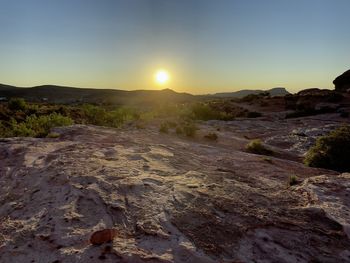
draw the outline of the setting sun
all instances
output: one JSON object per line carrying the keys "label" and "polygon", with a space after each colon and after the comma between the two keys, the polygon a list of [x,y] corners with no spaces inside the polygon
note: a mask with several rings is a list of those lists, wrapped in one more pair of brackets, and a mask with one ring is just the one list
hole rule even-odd
{"label": "setting sun", "polygon": [[162,85],[166,84],[169,80],[170,76],[169,78],[169,73],[167,71],[163,70],[160,70],[156,72],[155,76],[155,80],[157,84]]}

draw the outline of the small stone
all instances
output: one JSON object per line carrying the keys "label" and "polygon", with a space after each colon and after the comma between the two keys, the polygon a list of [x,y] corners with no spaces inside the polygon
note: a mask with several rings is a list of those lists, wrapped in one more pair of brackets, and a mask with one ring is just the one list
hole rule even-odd
{"label": "small stone", "polygon": [[112,241],[116,234],[116,231],[113,229],[105,229],[103,230],[97,231],[92,234],[90,238],[90,243],[94,245],[99,245]]}

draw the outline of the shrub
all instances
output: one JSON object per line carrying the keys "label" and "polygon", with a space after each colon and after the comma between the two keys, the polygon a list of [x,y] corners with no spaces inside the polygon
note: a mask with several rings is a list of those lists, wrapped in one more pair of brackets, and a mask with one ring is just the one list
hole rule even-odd
{"label": "shrub", "polygon": [[260,117],[263,115],[261,113],[257,112],[248,112],[247,115],[248,118],[255,118]]}
{"label": "shrub", "polygon": [[73,120],[71,118],[60,115],[62,114],[53,113],[49,115],[44,115],[37,117],[36,115],[32,115],[26,118],[25,125],[28,128],[34,131],[36,137],[43,137],[47,136],[47,135],[53,127],[67,126],[73,124]]}
{"label": "shrub", "polygon": [[51,132],[45,137],[50,138],[59,138],[60,136],[60,134],[55,132]]}
{"label": "shrub", "polygon": [[267,101],[264,101],[260,102],[260,104],[261,107],[265,107],[269,106],[269,103]]}
{"label": "shrub", "polygon": [[292,118],[296,118],[310,116],[316,115],[319,113],[315,110],[311,109],[307,110],[299,110],[289,113],[286,114],[285,118],[287,119]]}
{"label": "shrub", "polygon": [[209,120],[232,120],[233,118],[232,116],[223,111],[218,110],[211,107],[209,104],[197,103],[192,106],[191,110],[193,119],[206,121]]}
{"label": "shrub", "polygon": [[348,118],[349,116],[349,112],[341,112],[340,115],[340,117],[344,118]]}
{"label": "shrub", "polygon": [[245,96],[240,99],[241,102],[251,102],[256,100],[260,98],[260,97],[262,97],[257,94],[249,94]]}
{"label": "shrub", "polygon": [[320,114],[331,113],[335,112],[335,109],[330,107],[322,107],[321,109],[317,109],[317,110],[312,108],[298,109],[296,111],[286,114],[285,118],[287,119],[290,118],[294,118],[310,116],[316,115]]}
{"label": "shrub", "polygon": [[161,123],[159,130],[159,132],[164,133],[168,133],[169,131],[169,129],[167,123]]}
{"label": "shrub", "polygon": [[331,92],[327,97],[327,101],[333,103],[337,103],[343,100],[344,96],[342,94],[335,92]]}
{"label": "shrub", "polygon": [[335,130],[334,130],[327,135],[319,137],[316,141],[316,144],[310,148],[305,157],[304,162],[307,166],[324,168],[328,169],[332,169],[341,172],[350,171],[350,126],[342,126]]}
{"label": "shrub", "polygon": [[11,124],[11,128],[8,130],[6,138],[7,137],[36,137],[36,135],[37,135],[35,131],[27,126],[25,122],[18,123],[13,119],[12,118]]}
{"label": "shrub", "polygon": [[292,186],[298,184],[298,177],[296,175],[292,175],[290,176],[289,177],[289,181],[288,182],[289,186]]}
{"label": "shrub", "polygon": [[176,128],[177,127],[177,123],[172,121],[168,121],[166,122],[169,128]]}
{"label": "shrub", "polygon": [[274,152],[273,151],[265,147],[260,139],[255,139],[251,141],[246,145],[246,150],[249,152],[262,155],[270,155]]}
{"label": "shrub", "polygon": [[203,137],[205,138],[212,141],[217,141],[218,137],[216,133],[209,133]]}
{"label": "shrub", "polygon": [[190,137],[194,137],[196,133],[196,132],[198,129],[195,124],[191,123],[190,123],[183,125],[183,131],[186,136]]}
{"label": "shrub", "polygon": [[28,116],[23,122],[17,122],[13,117],[6,125],[3,123],[1,123],[0,128],[0,136],[3,137],[43,137],[47,136],[51,129],[51,128],[56,127],[70,125],[74,123],[69,117],[65,117],[57,113],[53,113],[49,115],[38,116],[34,115]]}
{"label": "shrub", "polygon": [[125,108],[120,108],[113,110],[108,111],[101,107],[87,104],[89,105],[83,105],[82,110],[85,123],[99,126],[116,127],[120,127],[124,122],[132,120],[137,120],[141,117],[137,112],[131,109]]}
{"label": "shrub", "polygon": [[22,98],[11,98],[8,103],[8,107],[10,110],[17,111],[24,111],[27,107],[27,105],[24,99]]}
{"label": "shrub", "polygon": [[181,127],[177,127],[176,130],[176,134],[181,135],[179,134],[183,134],[183,131]]}
{"label": "shrub", "polygon": [[206,104],[202,104],[198,103],[194,105],[191,108],[194,119],[203,120],[208,120],[215,119],[219,117],[219,114],[208,105]]}
{"label": "shrub", "polygon": [[262,160],[269,163],[273,163],[273,160],[271,158],[267,157],[263,157]]}
{"label": "shrub", "polygon": [[139,129],[145,129],[146,128],[145,123],[141,122],[137,122],[135,125],[136,128]]}

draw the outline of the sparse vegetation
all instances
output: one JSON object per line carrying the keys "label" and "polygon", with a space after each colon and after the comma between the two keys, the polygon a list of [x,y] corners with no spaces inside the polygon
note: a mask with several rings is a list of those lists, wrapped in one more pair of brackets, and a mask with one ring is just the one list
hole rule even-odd
{"label": "sparse vegetation", "polygon": [[261,113],[257,112],[248,112],[247,115],[248,118],[255,118],[260,117],[263,115]]}
{"label": "sparse vegetation", "polygon": [[263,157],[262,160],[269,163],[273,163],[272,159],[268,157]]}
{"label": "sparse vegetation", "polygon": [[201,120],[205,121],[210,120],[232,120],[234,117],[226,113],[226,112],[215,109],[208,104],[201,103],[197,103],[192,106],[191,109],[192,118],[197,120]]}
{"label": "sparse vegetation", "polygon": [[181,127],[176,127],[176,134],[180,135],[183,134],[183,131]]}
{"label": "sparse vegetation", "polygon": [[159,130],[159,132],[164,133],[168,133],[169,132],[169,128],[167,123],[161,123]]}
{"label": "sparse vegetation", "polygon": [[340,113],[340,117],[344,118],[348,118],[349,116],[349,112],[346,112],[344,111]]}
{"label": "sparse vegetation", "polygon": [[82,106],[81,110],[83,121],[83,123],[87,124],[91,124],[100,126],[115,127],[119,127],[127,121],[136,120],[140,118],[140,116],[137,111],[133,110],[133,109],[121,107],[116,109],[108,110],[103,107],[87,104]]}
{"label": "sparse vegetation", "polygon": [[27,107],[27,105],[24,99],[22,98],[11,98],[8,103],[8,108],[13,111],[24,111]]}
{"label": "sparse vegetation", "polygon": [[61,115],[56,113],[51,113],[53,114],[39,116],[33,115],[26,117],[25,121],[21,122],[16,121],[13,117],[5,126],[1,121],[0,130],[0,136],[3,137],[45,137],[49,134],[50,130],[54,127],[65,126],[73,124],[73,120],[71,118],[67,117]]}
{"label": "sparse vegetation", "polygon": [[204,136],[204,138],[212,141],[217,141],[218,139],[218,135],[215,133],[208,133],[208,134]]}
{"label": "sparse vegetation", "polygon": [[198,130],[197,126],[193,123],[186,123],[183,127],[182,129],[184,134],[188,137],[194,137],[196,135],[196,131]]}
{"label": "sparse vegetation", "polygon": [[261,140],[259,139],[255,139],[251,141],[246,145],[246,150],[249,152],[262,155],[272,155],[273,153],[273,151],[264,146]]}
{"label": "sparse vegetation", "polygon": [[315,115],[314,111],[295,111],[293,112],[287,113],[285,117],[287,119],[292,118],[296,118],[308,116]]}
{"label": "sparse vegetation", "polygon": [[309,149],[304,160],[305,164],[312,167],[317,167],[331,169],[342,172],[350,171],[350,126],[342,126],[326,135],[318,138],[315,145]]}
{"label": "sparse vegetation", "polygon": [[136,128],[139,129],[145,129],[146,127],[144,123],[142,122],[137,122],[135,125]]}
{"label": "sparse vegetation", "polygon": [[291,118],[296,118],[310,116],[321,114],[331,113],[335,112],[335,109],[326,107],[324,107],[318,110],[310,108],[308,109],[303,109],[297,110],[293,112],[286,114],[286,119]]}
{"label": "sparse vegetation", "polygon": [[60,134],[55,132],[51,132],[45,137],[50,138],[59,138],[60,136]]}
{"label": "sparse vegetation", "polygon": [[176,128],[177,127],[177,123],[173,121],[167,121],[166,124],[167,124],[169,128]]}
{"label": "sparse vegetation", "polygon": [[265,98],[270,96],[270,93],[266,91],[264,92],[262,92],[258,94],[250,94],[245,96],[238,101],[242,102],[246,102],[250,103],[255,101],[259,101]]}
{"label": "sparse vegetation", "polygon": [[299,180],[298,182],[298,177],[295,175],[290,175],[288,181],[289,186],[293,186],[297,184],[298,184]]}

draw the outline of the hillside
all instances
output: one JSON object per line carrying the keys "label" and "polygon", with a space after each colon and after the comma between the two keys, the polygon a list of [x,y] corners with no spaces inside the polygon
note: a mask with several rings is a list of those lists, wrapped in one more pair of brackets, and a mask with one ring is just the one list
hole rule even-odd
{"label": "hillside", "polygon": [[235,92],[231,92],[217,93],[213,94],[213,96],[223,98],[228,97],[241,98],[248,95],[253,94],[257,94],[261,93],[266,92],[270,93],[271,96],[283,96],[289,94],[291,94],[284,88],[279,87],[277,88],[273,88],[269,90],[250,90],[244,89],[246,90],[240,90]]}
{"label": "hillside", "polygon": [[193,101],[203,99],[203,96],[196,96],[186,93],[179,93],[169,89],[159,90],[141,90],[131,91],[106,89],[79,88],[50,85],[39,86],[28,88],[21,88],[0,84],[0,97],[4,97],[8,98],[15,97],[20,97],[26,99],[27,101],[34,102],[46,101],[52,103],[86,103],[109,104],[134,104],[138,105],[143,104],[147,105],[151,103],[165,103],[170,101],[175,103],[179,103]]}
{"label": "hillside", "polygon": [[52,103],[86,103],[109,104],[143,104],[148,105],[157,102],[170,102],[179,103],[217,98],[231,98],[229,97],[241,98],[250,94],[258,94],[264,92],[269,92],[271,96],[283,96],[290,93],[284,88],[274,88],[266,91],[260,90],[241,90],[236,92],[218,93],[211,95],[192,95],[188,93],[179,93],[170,89],[158,90],[138,90],[132,91],[107,89],[78,88],[50,85],[46,85],[27,88],[21,88],[8,85],[0,84],[0,97],[4,97],[8,98],[13,97],[20,97],[32,102],[46,101]]}

